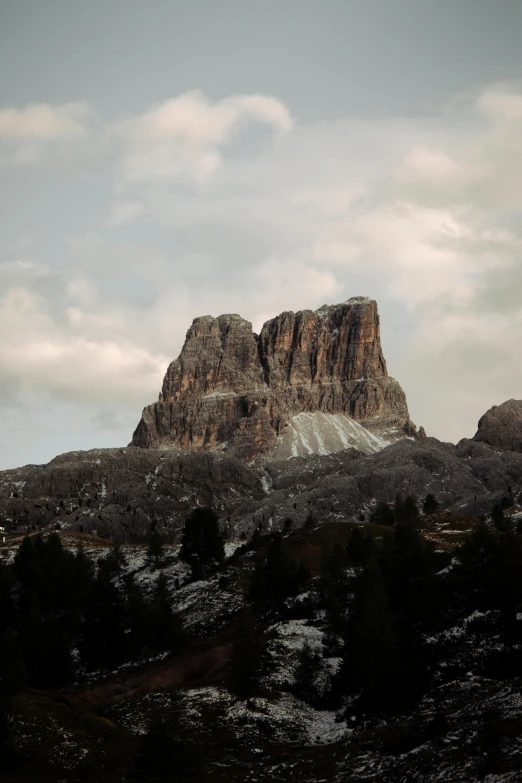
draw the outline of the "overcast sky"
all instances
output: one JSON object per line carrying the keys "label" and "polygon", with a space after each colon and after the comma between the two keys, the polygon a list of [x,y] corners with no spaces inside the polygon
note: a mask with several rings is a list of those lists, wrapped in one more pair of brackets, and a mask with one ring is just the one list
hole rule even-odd
{"label": "overcast sky", "polygon": [[474,434],[478,417],[489,407],[522,394],[522,2],[515,0],[91,0],[0,0],[0,468],[43,462],[66,450],[128,444],[144,406],[156,400],[168,362],[179,353],[188,326],[196,315],[239,312],[256,327],[283,310],[313,309],[360,294],[379,302],[383,345],[389,371],[405,389],[412,419],[439,439],[455,441]]}

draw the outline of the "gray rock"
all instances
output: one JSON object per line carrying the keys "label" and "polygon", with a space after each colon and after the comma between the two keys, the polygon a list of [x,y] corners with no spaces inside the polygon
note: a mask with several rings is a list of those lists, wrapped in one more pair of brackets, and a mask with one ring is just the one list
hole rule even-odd
{"label": "gray rock", "polygon": [[477,442],[486,443],[498,449],[522,452],[522,400],[511,399],[498,406],[494,406],[483,415],[478,423],[478,430],[473,439]]}

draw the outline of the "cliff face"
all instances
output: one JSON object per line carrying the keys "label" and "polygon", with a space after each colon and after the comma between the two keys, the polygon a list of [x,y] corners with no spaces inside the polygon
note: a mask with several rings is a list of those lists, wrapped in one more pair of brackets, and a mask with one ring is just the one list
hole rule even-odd
{"label": "cliff face", "polygon": [[207,316],[195,319],[188,332],[181,354],[167,369],[159,402],[145,408],[131,445],[143,447],[167,445],[180,449],[197,450],[218,447],[246,459],[273,452],[278,438],[294,417],[301,413],[346,414],[386,440],[414,434],[415,429],[409,419],[405,396],[398,383],[388,376],[380,342],[379,318],[375,301],[358,297],[339,305],[325,306],[317,311],[286,312],[264,324],[259,336],[253,334],[251,324],[237,315]]}
{"label": "cliff face", "polygon": [[343,304],[324,308],[317,311],[286,312],[264,324],[259,339],[259,353],[270,388],[327,383],[388,376],[380,342],[379,319],[376,302],[357,297]]}

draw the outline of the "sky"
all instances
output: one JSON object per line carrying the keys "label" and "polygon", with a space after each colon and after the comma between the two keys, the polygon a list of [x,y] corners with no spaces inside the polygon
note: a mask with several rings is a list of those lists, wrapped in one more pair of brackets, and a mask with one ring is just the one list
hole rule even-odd
{"label": "sky", "polygon": [[238,312],[259,330],[264,321],[285,310],[313,309],[363,294],[378,300],[383,347],[390,374],[404,386],[412,420],[436,438],[454,442],[474,434],[478,418],[491,406],[522,395],[522,8],[521,0],[219,0],[0,0],[0,469],[45,462],[64,451],[128,444],[144,407],[156,400],[167,365],[179,352],[193,317]]}

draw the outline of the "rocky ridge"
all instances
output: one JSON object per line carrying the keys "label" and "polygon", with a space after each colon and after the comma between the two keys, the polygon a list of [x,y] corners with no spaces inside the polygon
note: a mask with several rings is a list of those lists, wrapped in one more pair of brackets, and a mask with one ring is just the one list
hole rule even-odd
{"label": "rocky ridge", "polygon": [[363,297],[355,297],[342,304],[323,307],[316,311],[285,312],[265,323],[259,336],[252,331],[252,325],[238,315],[206,316],[195,319],[188,332],[181,354],[168,368],[158,402],[145,408],[131,444],[142,448],[167,447],[185,450],[221,450],[250,461],[259,456],[270,457],[293,418],[303,413],[348,416],[387,442],[415,434],[416,430],[409,417],[405,395],[398,383],[388,375],[380,341],[380,325],[376,301]]}
{"label": "rocky ridge", "polygon": [[[475,437],[456,444],[443,443],[434,438],[402,439],[377,452],[364,454],[352,447],[332,454],[300,456],[251,465],[221,452],[181,452],[155,448],[102,449],[61,455],[47,464],[0,472],[0,519],[21,526],[45,526],[59,524],[63,529],[91,531],[124,541],[142,541],[155,529],[175,541],[187,516],[198,504],[215,507],[224,530],[232,538],[249,537],[257,527],[264,531],[282,529],[290,517],[295,528],[302,526],[310,515],[322,522],[347,522],[366,518],[378,499],[393,501],[397,492],[413,496],[422,502],[428,492],[435,494],[443,509],[461,514],[488,515],[494,503],[507,499],[514,505],[522,492],[522,453],[482,442],[482,426]],[[494,408],[496,420],[514,409],[510,402]],[[491,424],[488,437],[496,443],[504,431],[501,426],[496,437]],[[522,402],[519,414],[511,421],[514,431],[522,422]],[[492,422],[492,414],[482,418]]]}

